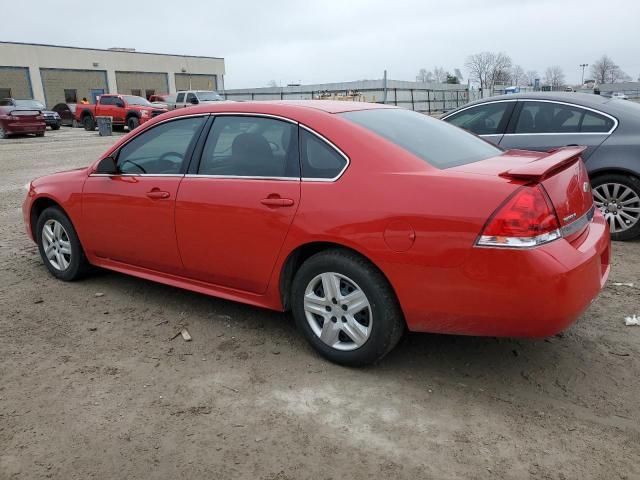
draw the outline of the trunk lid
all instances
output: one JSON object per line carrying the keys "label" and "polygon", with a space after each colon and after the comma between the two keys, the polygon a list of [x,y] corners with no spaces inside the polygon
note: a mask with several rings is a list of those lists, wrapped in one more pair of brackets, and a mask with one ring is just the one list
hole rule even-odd
{"label": "trunk lid", "polygon": [[[544,153],[512,150],[498,157],[453,168],[455,170],[484,175],[499,176],[508,181],[516,181],[524,184],[535,183],[541,184],[547,193],[556,211],[561,227],[566,227],[581,218],[592,214],[593,199],[587,172],[581,157],[585,147],[564,147]],[[571,229],[571,235],[582,233],[583,227],[576,230]]]}

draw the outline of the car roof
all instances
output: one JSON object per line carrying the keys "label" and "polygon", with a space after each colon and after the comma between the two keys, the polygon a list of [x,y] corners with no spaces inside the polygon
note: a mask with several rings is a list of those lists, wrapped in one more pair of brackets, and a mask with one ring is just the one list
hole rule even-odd
{"label": "car roof", "polygon": [[311,109],[328,113],[333,114],[355,111],[389,108],[399,108],[394,106],[375,103],[347,101],[325,100],[275,100],[271,101],[260,101],[220,102],[203,105],[202,109],[213,112],[222,110],[233,111],[243,111],[254,110],[259,113],[274,107],[279,110],[283,109],[293,111],[301,109]]}
{"label": "car roof", "polygon": [[611,99],[600,95],[574,92],[526,92],[520,93],[494,96],[488,97],[465,104],[462,108],[474,105],[499,101],[520,100],[547,100],[571,103],[588,107],[598,108],[611,101]]}

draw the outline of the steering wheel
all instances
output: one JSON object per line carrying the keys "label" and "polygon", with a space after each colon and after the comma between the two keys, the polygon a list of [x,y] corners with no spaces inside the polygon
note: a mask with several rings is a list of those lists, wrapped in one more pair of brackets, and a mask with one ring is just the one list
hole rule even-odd
{"label": "steering wheel", "polygon": [[127,159],[126,161],[125,159],[121,166],[123,166],[128,163],[130,163],[139,169],[141,172],[146,174],[147,173],[145,169],[142,166],[135,162]]}
{"label": "steering wheel", "polygon": [[183,159],[183,155],[177,152],[166,152],[159,157],[158,162],[164,161],[168,159],[166,158],[169,157],[174,156],[178,158],[178,162],[180,162],[181,163]]}

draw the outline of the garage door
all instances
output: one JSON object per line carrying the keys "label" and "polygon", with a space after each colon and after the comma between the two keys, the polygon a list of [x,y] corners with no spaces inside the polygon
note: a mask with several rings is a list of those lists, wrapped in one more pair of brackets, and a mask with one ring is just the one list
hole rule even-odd
{"label": "garage door", "polygon": [[8,67],[4,66],[0,68],[0,98],[4,98],[11,97],[21,99],[29,99],[33,98],[28,68],[24,67]]}
{"label": "garage door", "polygon": [[40,72],[45,95],[46,105],[50,108],[59,103],[74,103],[78,102],[83,98],[92,99],[91,92],[97,90],[108,91],[106,72],[101,70],[48,69],[42,68]]}
{"label": "garage door", "polygon": [[166,73],[144,72],[132,72],[116,71],[117,92],[121,94],[127,94],[136,95],[148,98],[152,95],[157,94],[168,93],[169,89],[168,84],[168,78]]}
{"label": "garage door", "polygon": [[176,90],[217,90],[217,75],[193,74],[189,74],[175,73]]}

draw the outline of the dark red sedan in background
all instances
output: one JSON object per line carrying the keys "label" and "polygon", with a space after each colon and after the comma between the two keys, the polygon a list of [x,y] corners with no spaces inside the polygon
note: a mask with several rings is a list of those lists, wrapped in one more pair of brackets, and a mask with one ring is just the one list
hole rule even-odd
{"label": "dark red sedan in background", "polygon": [[23,209],[26,226],[51,274],[63,280],[77,279],[93,265],[232,300],[277,310],[292,310],[297,324],[311,344],[327,359],[350,366],[376,362],[394,347],[405,330],[476,335],[535,337],[552,335],[574,322],[601,290],[610,270],[610,242],[608,225],[594,206],[580,147],[564,148],[546,153],[502,150],[454,126],[411,111],[372,104],[346,102],[310,101],[208,104],[163,114],[123,138],[90,167],[42,177],[30,183]]}
{"label": "dark red sedan in background", "polygon": [[44,136],[46,128],[46,123],[41,111],[13,106],[0,106],[0,139],[8,138],[10,135],[21,134],[34,134],[37,136]]}

